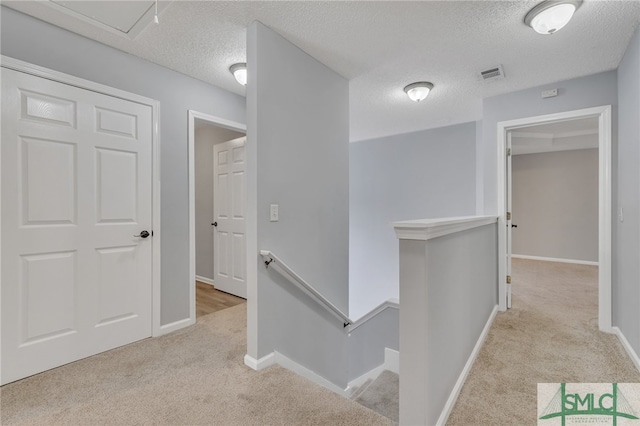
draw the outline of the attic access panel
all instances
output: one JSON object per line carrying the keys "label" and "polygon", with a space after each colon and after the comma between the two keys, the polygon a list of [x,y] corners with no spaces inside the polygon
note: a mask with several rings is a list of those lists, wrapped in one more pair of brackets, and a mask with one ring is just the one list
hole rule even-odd
{"label": "attic access panel", "polygon": [[[124,1],[120,0],[110,1],[72,1],[50,0],[48,4],[61,12],[79,19],[83,21],[131,39],[135,38],[145,27],[151,23],[155,10],[155,0],[133,1]],[[159,4],[159,11],[168,5],[164,2],[166,4]]]}

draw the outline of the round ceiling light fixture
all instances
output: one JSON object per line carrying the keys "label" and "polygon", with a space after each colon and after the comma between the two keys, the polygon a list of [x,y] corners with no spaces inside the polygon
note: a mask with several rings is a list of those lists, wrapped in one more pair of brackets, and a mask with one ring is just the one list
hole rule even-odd
{"label": "round ceiling light fixture", "polygon": [[238,83],[246,86],[247,82],[247,67],[246,63],[237,63],[230,66],[229,70],[233,75]]}
{"label": "round ceiling light fixture", "polygon": [[404,89],[410,99],[416,102],[419,102],[423,100],[427,97],[434,86],[431,82],[416,82],[406,86]]}
{"label": "round ceiling light fixture", "polygon": [[543,34],[553,34],[564,27],[571,19],[574,13],[582,3],[582,0],[545,0],[537,5],[526,14],[524,22],[538,33]]}

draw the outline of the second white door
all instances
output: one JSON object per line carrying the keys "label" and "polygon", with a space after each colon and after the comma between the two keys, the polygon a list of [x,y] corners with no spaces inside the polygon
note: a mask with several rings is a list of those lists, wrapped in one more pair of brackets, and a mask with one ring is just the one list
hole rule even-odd
{"label": "second white door", "polygon": [[246,258],[245,249],[246,245],[245,224],[246,197],[245,192],[246,185],[245,137],[214,145],[213,163],[214,213],[214,284],[217,289],[246,299],[247,294],[246,281]]}

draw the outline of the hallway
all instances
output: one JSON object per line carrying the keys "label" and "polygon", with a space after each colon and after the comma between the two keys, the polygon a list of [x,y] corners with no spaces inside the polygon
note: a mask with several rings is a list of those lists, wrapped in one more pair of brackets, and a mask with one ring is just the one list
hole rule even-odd
{"label": "hallway", "polygon": [[537,383],[576,382],[640,382],[640,374],[615,335],[602,333],[598,329],[598,268],[592,266],[513,259],[513,309],[497,315],[482,349],[463,388],[447,424],[460,425],[536,424]]}

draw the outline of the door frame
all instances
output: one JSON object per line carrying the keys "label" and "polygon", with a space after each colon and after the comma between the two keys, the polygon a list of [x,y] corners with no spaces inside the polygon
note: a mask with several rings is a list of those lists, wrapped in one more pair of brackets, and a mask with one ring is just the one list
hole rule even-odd
{"label": "door frame", "polygon": [[[159,122],[160,102],[156,100],[84,79],[2,55],[0,59],[0,67],[13,70],[82,89],[151,107],[152,113],[152,202],[152,231],[156,231],[152,239],[152,299],[148,302],[152,304],[152,326],[151,335],[155,337],[164,333],[161,329],[161,317],[160,313],[161,305],[161,235],[160,200],[161,196],[160,183],[160,141]],[[1,270],[1,255],[0,257],[0,272]]]}
{"label": "door frame", "polygon": [[247,129],[247,125],[204,113],[193,110],[188,110],[188,181],[189,189],[188,193],[189,211],[189,284],[190,315],[189,320],[190,324],[195,323],[196,291],[195,292],[196,270],[195,207],[195,120],[197,119],[205,121],[215,126],[224,128],[244,133],[246,137]]}
{"label": "door frame", "polygon": [[518,128],[541,124],[593,117],[598,117],[599,180],[598,255],[598,319],[599,329],[604,332],[612,333],[612,151],[612,108],[610,104],[596,107],[498,122],[497,127],[497,149],[498,161],[497,178],[498,244],[498,302],[500,311],[506,310],[506,176],[506,142],[507,132]]}

